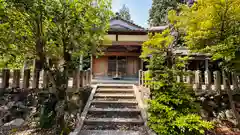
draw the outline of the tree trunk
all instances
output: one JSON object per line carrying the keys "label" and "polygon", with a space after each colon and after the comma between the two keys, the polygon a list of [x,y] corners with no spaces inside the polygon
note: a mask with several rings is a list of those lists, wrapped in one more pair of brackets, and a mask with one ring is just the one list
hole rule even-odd
{"label": "tree trunk", "polygon": [[224,75],[225,73],[224,80],[226,83],[226,90],[229,98],[229,102],[232,110],[236,119],[237,123],[237,126],[240,130],[240,117],[239,113],[236,109],[235,103],[233,99],[233,96],[232,91],[230,87],[230,81],[229,81],[230,79],[229,74],[228,72],[224,70]]}

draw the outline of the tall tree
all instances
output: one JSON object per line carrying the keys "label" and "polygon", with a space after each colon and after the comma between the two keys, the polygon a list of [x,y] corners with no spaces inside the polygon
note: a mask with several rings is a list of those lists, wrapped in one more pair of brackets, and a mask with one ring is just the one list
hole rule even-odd
{"label": "tall tree", "polygon": [[240,0],[200,0],[191,7],[183,6],[180,14],[175,11],[171,11],[169,15],[170,21],[185,35],[184,40],[189,49],[193,51],[210,53],[213,60],[218,60],[222,61],[220,65],[225,75],[224,80],[227,84],[227,88],[226,88],[231,106],[232,109],[238,122],[238,127],[240,127],[240,114],[236,111],[230,88],[230,79],[229,77],[231,72],[235,71],[239,72],[239,58],[240,30],[240,6]]}
{"label": "tall tree", "polygon": [[193,4],[194,0],[152,0],[152,6],[149,12],[150,13],[149,18],[149,23],[151,26],[155,26],[166,25],[168,22],[168,11],[173,10],[177,10],[179,4],[182,3],[189,4],[189,5]]}
{"label": "tall tree", "polygon": [[119,16],[123,19],[127,20],[128,21],[132,21],[131,18],[130,12],[128,7],[124,4],[120,10],[119,11]]}
{"label": "tall tree", "polygon": [[[50,110],[56,112],[57,134],[66,134],[64,130],[65,129],[65,108],[67,108],[67,103],[66,92],[68,84],[69,70],[73,70],[76,68],[73,59],[78,57],[86,53],[93,53],[98,47],[104,38],[108,27],[109,20],[111,15],[110,4],[110,0],[98,0],[96,5],[94,4],[95,0],[86,0],[82,1],[76,0],[33,0],[29,1],[23,0],[0,0],[0,11],[5,11],[0,13],[1,20],[0,27],[0,39],[2,39],[0,45],[1,58],[8,56],[9,58],[2,60],[6,63],[16,63],[18,56],[24,60],[26,57],[32,60],[37,58],[40,66],[37,66],[37,70],[43,69],[49,72],[49,74],[54,94],[57,99],[57,103],[53,110]],[[50,63],[46,58],[52,59]],[[12,61],[8,61],[11,57]]]}

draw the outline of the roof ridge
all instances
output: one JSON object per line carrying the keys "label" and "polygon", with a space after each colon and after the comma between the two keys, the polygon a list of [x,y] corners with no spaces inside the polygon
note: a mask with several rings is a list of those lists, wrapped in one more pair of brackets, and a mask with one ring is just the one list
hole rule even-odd
{"label": "roof ridge", "polygon": [[110,21],[117,19],[115,20],[121,20],[126,22],[139,28],[145,30],[145,28],[141,26],[136,24],[136,23],[129,21],[125,19],[124,19],[118,15],[110,19]]}

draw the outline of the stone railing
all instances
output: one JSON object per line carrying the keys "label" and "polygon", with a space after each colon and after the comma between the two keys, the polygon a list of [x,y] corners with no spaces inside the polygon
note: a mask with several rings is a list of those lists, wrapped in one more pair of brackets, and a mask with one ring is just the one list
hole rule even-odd
{"label": "stone railing", "polygon": [[[196,71],[186,71],[190,73],[186,76],[177,76],[177,81],[180,82],[186,83],[193,87],[194,90],[200,90],[217,91],[221,91],[226,89],[227,87],[227,82],[223,79],[225,75],[224,74],[223,72],[217,71],[212,72],[208,71],[202,72],[198,70]],[[145,87],[150,88],[152,84],[151,82],[155,82],[152,80],[147,79],[146,75],[148,71],[144,71],[140,70],[139,73],[139,85]],[[240,84],[239,75],[238,75],[235,73],[231,73],[231,76],[229,81],[230,83],[230,87],[232,90],[236,90],[240,88]]]}
{"label": "stone railing", "polygon": [[[0,71],[0,90],[6,89],[9,88],[14,88],[31,89],[44,88],[48,88],[49,86],[49,78],[48,73],[44,71],[40,71],[40,75],[38,76],[34,75],[34,70],[26,69],[23,71],[19,69],[9,70],[11,69],[3,69],[1,70]],[[78,88],[92,84],[91,83],[91,72],[89,68],[88,70],[80,71],[78,70],[72,71],[72,77],[69,78],[68,85],[69,88]]]}

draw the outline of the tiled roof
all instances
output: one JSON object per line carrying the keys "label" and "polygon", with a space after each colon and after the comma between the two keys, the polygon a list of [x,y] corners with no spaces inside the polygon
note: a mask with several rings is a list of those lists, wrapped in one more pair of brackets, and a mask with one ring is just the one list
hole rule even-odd
{"label": "tiled roof", "polygon": [[117,16],[113,18],[109,21],[116,20],[121,20],[129,24],[139,28],[140,29],[144,29],[142,30],[146,29],[130,21],[124,19],[119,16]]}

